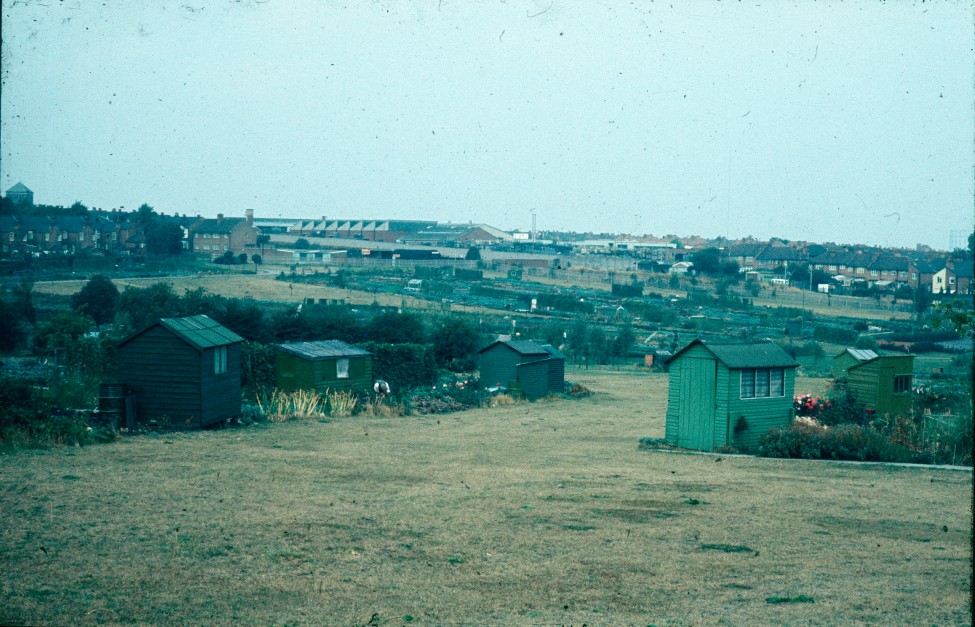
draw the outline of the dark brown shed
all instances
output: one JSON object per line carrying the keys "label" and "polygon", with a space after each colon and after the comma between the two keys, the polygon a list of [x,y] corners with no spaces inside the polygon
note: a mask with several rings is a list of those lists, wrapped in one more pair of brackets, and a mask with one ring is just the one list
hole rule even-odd
{"label": "dark brown shed", "polygon": [[241,406],[241,377],[240,344],[244,339],[203,314],[184,318],[163,318],[126,338],[118,346],[117,355],[119,378],[135,396],[136,420],[142,423],[153,421],[172,428],[201,428],[239,415]]}

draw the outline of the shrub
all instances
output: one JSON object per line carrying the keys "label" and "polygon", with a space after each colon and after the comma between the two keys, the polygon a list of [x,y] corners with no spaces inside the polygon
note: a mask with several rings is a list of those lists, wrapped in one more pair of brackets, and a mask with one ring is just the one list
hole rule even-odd
{"label": "shrub", "polygon": [[50,399],[56,392],[31,385],[27,380],[8,378],[0,379],[0,424],[0,447],[11,448],[62,446],[114,439],[115,435],[111,429],[91,429],[85,412],[55,409]]}
{"label": "shrub", "polygon": [[845,424],[833,428],[808,423],[794,425],[787,428],[773,428],[760,439],[759,454],[766,457],[779,458],[824,459],[866,461],[909,462],[918,460],[916,455],[908,447],[892,442],[882,433],[871,425],[861,425]]}
{"label": "shrub", "polygon": [[387,381],[394,391],[423,386],[431,386],[437,381],[437,369],[432,345],[414,343],[391,344],[368,342],[359,346],[373,354],[373,373],[375,378]]}
{"label": "shrub", "polygon": [[858,400],[855,392],[847,386],[845,377],[835,381],[825,407],[820,410],[815,418],[822,424],[828,426],[843,424],[866,424],[872,418],[873,411],[869,410]]}
{"label": "shrub", "polygon": [[830,407],[831,403],[828,399],[824,399],[818,396],[814,397],[809,394],[795,395],[793,401],[793,406],[796,416],[805,417],[818,418],[820,414]]}

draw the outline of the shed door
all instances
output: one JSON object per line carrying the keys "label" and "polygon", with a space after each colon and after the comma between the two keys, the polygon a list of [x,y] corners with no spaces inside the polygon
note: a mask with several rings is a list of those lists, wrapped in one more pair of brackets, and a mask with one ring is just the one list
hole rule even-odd
{"label": "shed door", "polygon": [[679,410],[679,447],[709,451],[714,447],[714,418],[715,414],[716,362],[708,359],[684,358],[681,363],[681,390]]}

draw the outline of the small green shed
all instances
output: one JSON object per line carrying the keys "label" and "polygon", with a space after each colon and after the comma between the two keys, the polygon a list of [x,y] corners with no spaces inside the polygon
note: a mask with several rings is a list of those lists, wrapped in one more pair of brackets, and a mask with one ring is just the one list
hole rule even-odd
{"label": "small green shed", "polygon": [[315,390],[323,394],[326,390],[339,391],[368,392],[373,388],[373,354],[367,351],[339,340],[326,340],[322,341],[286,343],[276,345],[277,388],[289,391],[301,389]]}
{"label": "small green shed", "polygon": [[163,318],[122,340],[117,347],[117,360],[119,379],[135,396],[136,418],[138,422],[154,421],[170,428],[201,428],[241,414],[241,375],[240,344],[244,339],[203,314],[184,318]]}
{"label": "small green shed", "polygon": [[551,393],[562,393],[564,389],[565,356],[553,346],[527,340],[517,340],[499,339],[481,350],[478,355],[480,380],[482,387],[505,387],[509,389],[520,389],[526,397],[533,400]]}
{"label": "small green shed", "polygon": [[833,358],[833,376],[836,378],[846,377],[850,367],[877,358],[878,354],[872,350],[866,349],[847,348]]}
{"label": "small green shed", "polygon": [[696,339],[676,353],[669,361],[669,399],[666,417],[665,435],[667,443],[684,448],[708,451],[727,445],[744,448],[756,447],[762,435],[771,428],[790,426],[794,419],[793,398],[797,363],[779,346],[771,342],[755,343],[719,344]]}
{"label": "small green shed", "polygon": [[913,384],[913,355],[876,355],[871,359],[862,361],[849,367],[846,374],[848,387],[856,393],[857,399],[869,409],[873,410],[879,415],[910,415],[913,410],[912,388]]}

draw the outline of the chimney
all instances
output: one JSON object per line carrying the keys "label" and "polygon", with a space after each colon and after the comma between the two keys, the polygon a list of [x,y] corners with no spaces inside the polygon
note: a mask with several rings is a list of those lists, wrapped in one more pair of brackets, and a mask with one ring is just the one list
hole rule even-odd
{"label": "chimney", "polygon": [[254,216],[254,209],[249,208],[245,210],[245,214],[246,220],[249,226],[253,226]]}
{"label": "chimney", "polygon": [[224,217],[225,216],[221,213],[218,213],[217,216],[217,222],[220,223],[223,221]]}

